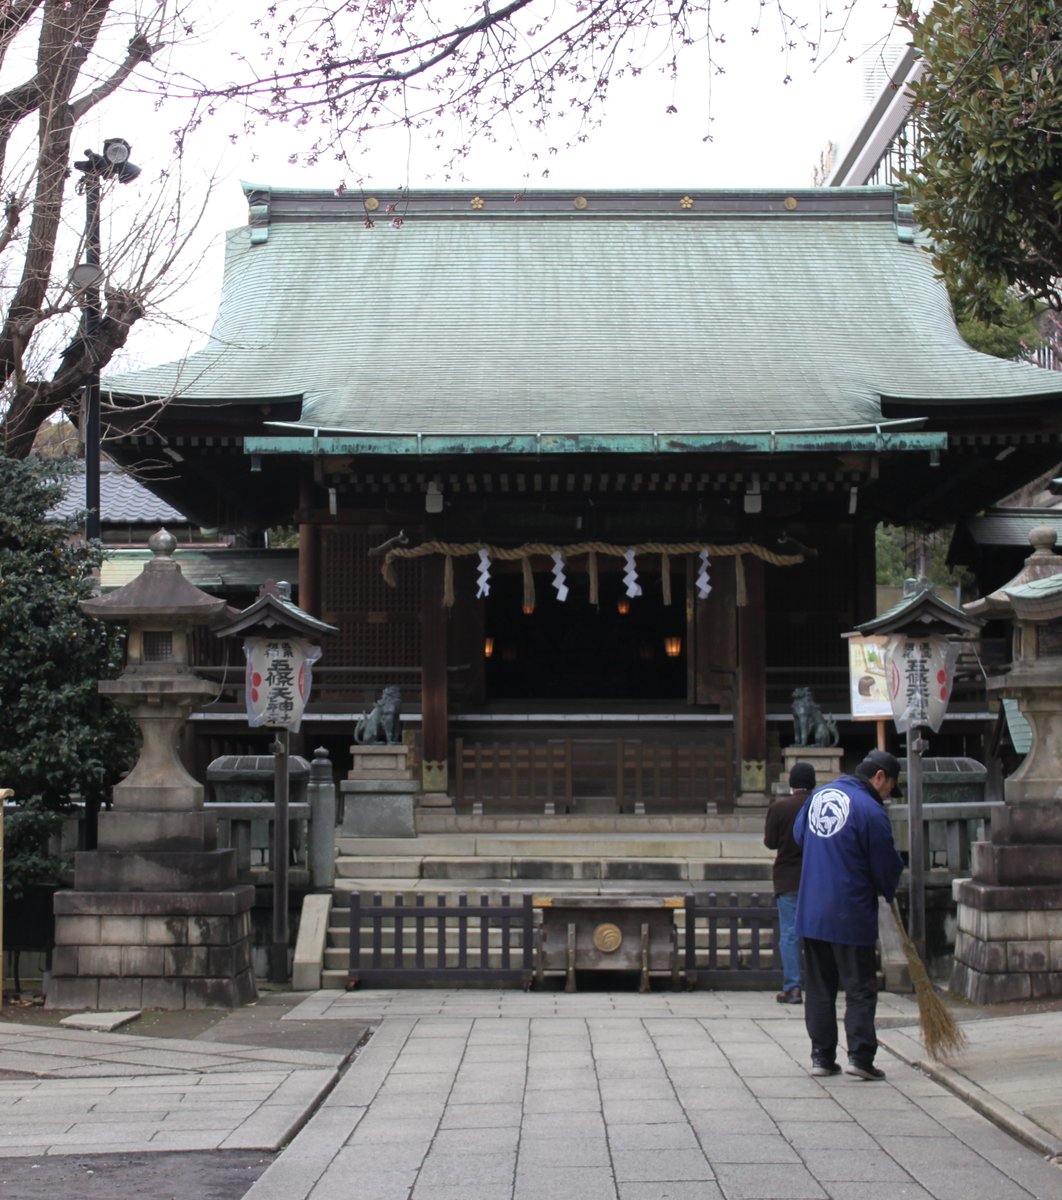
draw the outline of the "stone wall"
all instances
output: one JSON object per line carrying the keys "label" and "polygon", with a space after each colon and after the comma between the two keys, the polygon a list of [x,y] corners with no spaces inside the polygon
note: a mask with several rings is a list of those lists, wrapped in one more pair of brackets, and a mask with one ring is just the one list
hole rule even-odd
{"label": "stone wall", "polygon": [[49,1007],[98,1009],[227,1007],[252,1002],[256,998],[250,940],[253,887],[237,887],[216,893],[105,893],[61,892],[56,894],[56,944],[53,957],[53,978],[48,997]]}

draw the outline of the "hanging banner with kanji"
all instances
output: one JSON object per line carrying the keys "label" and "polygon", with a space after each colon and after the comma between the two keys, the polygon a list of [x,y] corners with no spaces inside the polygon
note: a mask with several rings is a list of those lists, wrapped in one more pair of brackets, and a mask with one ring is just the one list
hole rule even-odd
{"label": "hanging banner with kanji", "polygon": [[280,636],[275,638],[247,638],[244,643],[246,659],[246,702],[248,723],[252,726],[265,726],[298,730],[311,687],[312,665],[320,656],[322,649],[304,639]]}
{"label": "hanging banner with kanji", "polygon": [[915,726],[928,727],[935,733],[940,729],[950,698],[959,646],[940,637],[914,638],[894,634],[889,636],[886,651],[888,687],[893,716],[898,732],[906,732]]}

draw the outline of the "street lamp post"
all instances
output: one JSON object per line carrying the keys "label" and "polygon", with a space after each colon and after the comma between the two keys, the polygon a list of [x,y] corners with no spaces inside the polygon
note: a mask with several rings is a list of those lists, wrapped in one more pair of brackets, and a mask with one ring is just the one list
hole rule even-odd
{"label": "street lamp post", "polygon": [[975,636],[983,622],[937,598],[927,579],[906,581],[903,600],[872,620],[856,626],[855,632],[866,637],[884,637],[887,688],[897,731],[907,736],[908,864],[909,871],[908,934],[920,957],[925,958],[926,940],[925,913],[925,845],[922,808],[923,753],[929,747],[925,734],[939,731],[948,706],[958,651],[957,638]]}
{"label": "street lamp post", "polygon": [[[84,192],[86,200],[85,259],[75,267],[71,277],[73,285],[80,293],[83,312],[83,338],[89,354],[95,359],[94,345],[102,317],[100,287],[102,281],[100,215],[103,180],[113,178],[125,184],[134,180],[141,170],[128,160],[131,148],[123,138],[105,139],[102,155],[86,149],[84,159],[73,164],[82,174],[78,189]],[[99,540],[101,536],[100,493],[100,445],[101,439],[100,374],[96,361],[84,388],[82,434],[84,442],[86,503],[85,536],[87,541]]]}
{"label": "street lamp post", "polygon": [[322,653],[316,643],[322,636],[338,632],[336,627],[318,620],[295,605],[291,600],[289,583],[269,581],[263,584],[255,602],[232,620],[214,631],[219,638],[242,633],[247,664],[246,681],[246,701],[249,725],[275,729],[275,738],[270,748],[274,756],[274,813],[272,837],[272,871],[273,879],[272,938],[268,952],[268,976],[271,982],[286,982],[290,977],[288,961],[289,939],[289,907],[288,882],[289,835],[288,824],[290,731],[298,731],[310,690],[312,665]]}

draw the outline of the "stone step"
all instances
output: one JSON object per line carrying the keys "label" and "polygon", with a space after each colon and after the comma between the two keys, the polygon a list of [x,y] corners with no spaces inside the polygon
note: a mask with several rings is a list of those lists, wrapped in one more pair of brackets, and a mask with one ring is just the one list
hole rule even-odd
{"label": "stone step", "polygon": [[740,880],[751,880],[770,883],[772,861],[759,859],[668,857],[664,858],[560,857],[469,857],[427,856],[403,859],[381,858],[377,859],[348,856],[336,861],[337,880],[409,879],[427,882],[464,880],[473,883],[491,880],[511,880],[514,887],[524,888],[525,880],[546,879],[556,882],[580,880],[668,882],[682,884]]}
{"label": "stone step", "polygon": [[556,835],[570,834],[632,834],[636,836],[676,834],[717,833],[748,833],[762,836],[765,807],[724,815],[702,814],[637,815],[627,813],[593,814],[489,814],[474,816],[468,813],[456,814],[453,809],[419,808],[416,812],[416,827],[419,835],[464,833],[474,835],[501,833]]}
{"label": "stone step", "polygon": [[396,893],[404,895],[408,906],[412,907],[417,896],[423,895],[430,905],[438,895],[445,895],[449,904],[455,907],[459,894],[466,894],[471,902],[478,902],[480,895],[487,895],[492,904],[505,894],[515,904],[524,893],[536,896],[628,896],[634,893],[647,896],[681,897],[691,890],[701,899],[713,893],[722,900],[731,894],[743,895],[758,894],[764,904],[771,903],[773,894],[770,879],[732,879],[694,883],[671,880],[637,880],[635,888],[630,880],[603,879],[589,880],[560,880],[537,877],[512,881],[451,879],[413,880],[406,878],[339,878],[335,883],[332,921],[343,920],[348,909],[347,894],[356,890],[366,895],[380,894],[388,904]]}
{"label": "stone step", "polygon": [[569,857],[749,859],[758,858],[771,863],[775,854],[763,845],[761,822],[755,832],[701,832],[675,836],[649,836],[646,832],[604,833],[580,832],[487,834],[433,834],[409,838],[337,838],[337,858],[473,857],[504,858]]}

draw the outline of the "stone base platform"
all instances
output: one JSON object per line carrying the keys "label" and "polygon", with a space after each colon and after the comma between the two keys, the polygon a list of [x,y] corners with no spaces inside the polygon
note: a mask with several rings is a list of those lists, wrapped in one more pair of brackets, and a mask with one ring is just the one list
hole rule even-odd
{"label": "stone base platform", "polygon": [[817,787],[830,782],[842,773],[843,765],[843,750],[840,746],[836,747],[808,746],[791,745],[783,749],[784,772],[783,780],[786,784],[786,793],[788,793],[788,779],[791,768],[796,762],[807,762],[815,768]]}
{"label": "stone base platform", "polygon": [[955,884],[958,925],[950,990],[979,1005],[1062,996],[1062,884],[999,885],[964,879]]}
{"label": "stone base platform", "polygon": [[233,1008],[256,1001],[257,995],[251,960],[251,911],[254,901],[254,886],[240,885],[216,891],[192,892],[127,892],[66,890],[55,893],[55,942],[52,982],[47,995],[47,1007],[59,1009],[138,1009]]}
{"label": "stone base platform", "polygon": [[340,792],[343,799],[343,816],[341,836],[359,838],[413,838],[417,836],[415,816],[415,809],[418,787],[413,780],[349,780],[340,781]]}
{"label": "stone base platform", "polygon": [[413,772],[409,762],[409,747],[402,743],[374,743],[351,745],[352,766],[348,774],[348,781],[407,781],[413,779]]}

